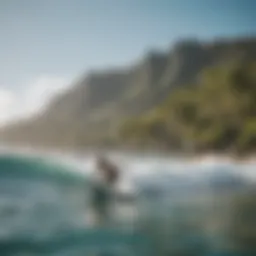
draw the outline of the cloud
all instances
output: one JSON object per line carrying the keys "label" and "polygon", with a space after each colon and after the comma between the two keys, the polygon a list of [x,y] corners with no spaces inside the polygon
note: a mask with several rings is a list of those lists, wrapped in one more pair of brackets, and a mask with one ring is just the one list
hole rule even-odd
{"label": "cloud", "polygon": [[4,89],[0,87],[0,125],[3,125],[18,118],[27,117],[35,114],[43,110],[52,99],[55,95],[67,89],[71,83],[71,79],[55,76],[43,75],[31,81],[24,86],[22,91],[18,93],[17,91],[12,90]]}
{"label": "cloud", "polygon": [[55,95],[61,92],[67,88],[70,84],[70,80],[62,77],[44,76],[40,77],[28,84],[27,88],[24,92],[22,97],[24,105],[23,106],[23,114],[26,115],[30,115],[40,111],[45,108]]}

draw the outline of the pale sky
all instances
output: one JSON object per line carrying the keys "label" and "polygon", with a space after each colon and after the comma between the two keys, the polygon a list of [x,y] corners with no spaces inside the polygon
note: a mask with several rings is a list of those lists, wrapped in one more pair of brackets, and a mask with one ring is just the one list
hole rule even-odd
{"label": "pale sky", "polygon": [[210,40],[221,37],[235,37],[245,35],[256,35],[255,17],[256,1],[252,0],[21,0],[0,0],[0,124],[8,120],[35,112],[41,107],[45,105],[54,94],[70,85],[71,81],[93,68],[125,65],[135,61],[152,48],[166,49],[179,39],[193,37],[204,40]]}

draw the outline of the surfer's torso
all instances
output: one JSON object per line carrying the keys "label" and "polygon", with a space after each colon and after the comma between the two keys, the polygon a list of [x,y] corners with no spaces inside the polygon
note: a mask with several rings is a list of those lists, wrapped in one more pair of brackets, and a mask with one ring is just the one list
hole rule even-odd
{"label": "surfer's torso", "polygon": [[95,224],[102,225],[109,222],[112,214],[113,205],[115,196],[116,182],[117,181],[116,176],[116,171],[112,165],[107,162],[101,162],[97,166],[92,179],[91,203],[92,208],[95,219]]}

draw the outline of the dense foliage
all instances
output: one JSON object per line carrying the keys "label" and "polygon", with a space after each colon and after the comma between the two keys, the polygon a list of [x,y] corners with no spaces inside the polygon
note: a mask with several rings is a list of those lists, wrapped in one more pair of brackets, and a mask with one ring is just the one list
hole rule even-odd
{"label": "dense foliage", "polygon": [[151,113],[140,118],[128,121],[121,127],[121,137],[128,140],[137,143],[151,143],[165,146],[177,149],[197,151],[227,151],[243,153],[255,151],[256,147],[256,61],[242,62],[228,63],[209,68],[202,73],[197,85],[186,86],[173,92],[168,99]]}

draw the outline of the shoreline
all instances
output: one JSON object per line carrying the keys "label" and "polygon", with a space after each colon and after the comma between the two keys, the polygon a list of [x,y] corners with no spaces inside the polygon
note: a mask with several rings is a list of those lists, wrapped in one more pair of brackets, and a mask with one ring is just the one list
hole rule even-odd
{"label": "shoreline", "polygon": [[196,163],[208,161],[217,162],[221,161],[222,162],[238,163],[249,164],[256,164],[256,154],[250,154],[240,157],[231,154],[219,153],[211,152],[213,153],[195,153],[191,154],[172,151],[161,150],[151,149],[142,150],[138,149],[129,149],[125,148],[119,149],[115,148],[109,148],[89,147],[81,149],[68,148],[52,147],[29,146],[15,145],[0,145],[1,152],[24,152],[38,154],[57,154],[81,156],[90,155],[97,155],[101,154],[112,155],[120,155],[135,156],[150,158],[150,157],[163,159],[174,158],[179,159],[188,163]]}

